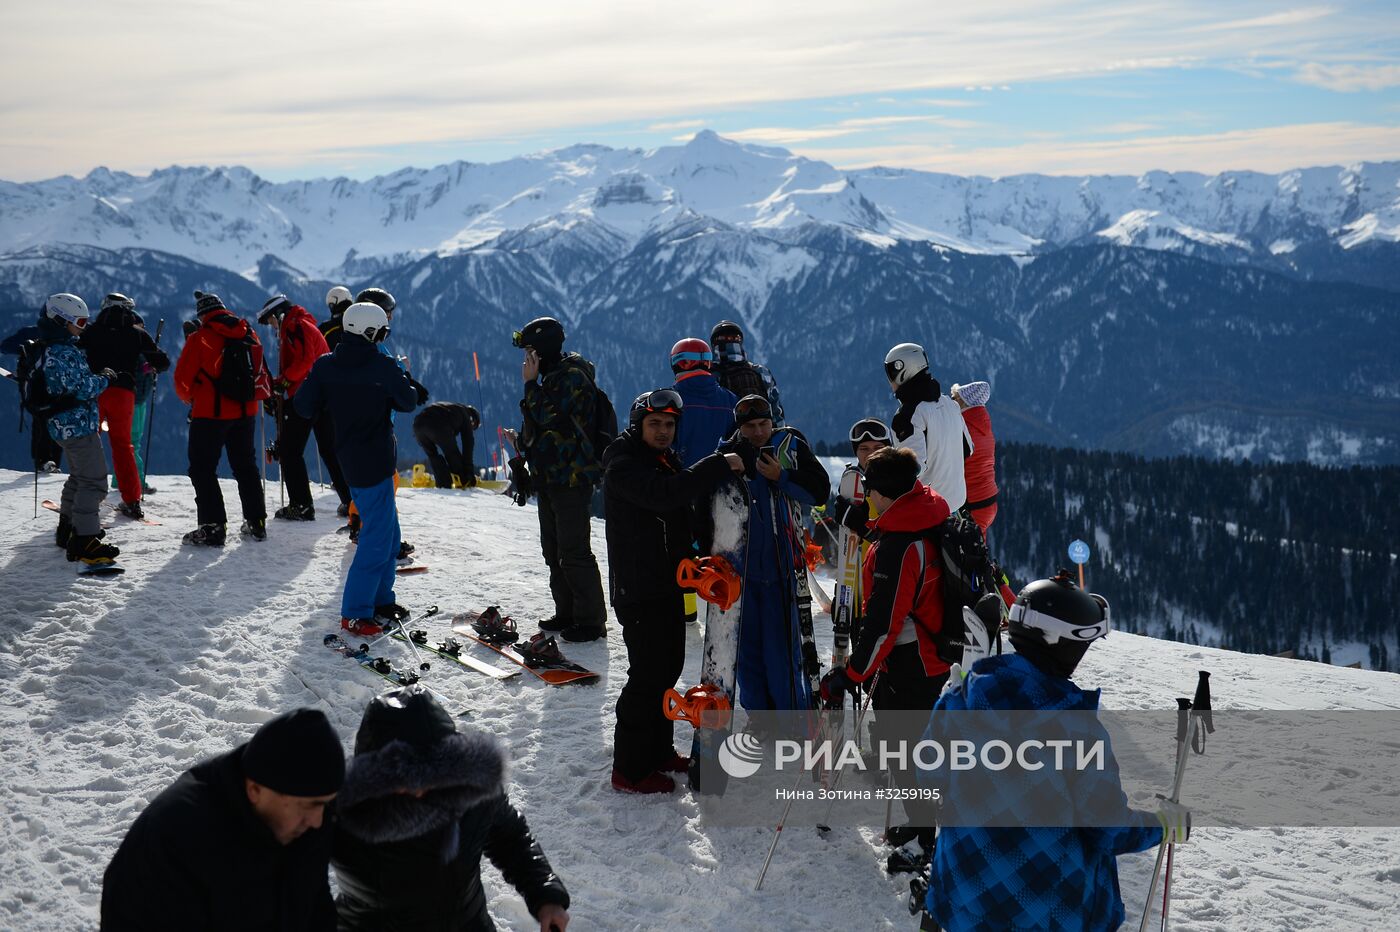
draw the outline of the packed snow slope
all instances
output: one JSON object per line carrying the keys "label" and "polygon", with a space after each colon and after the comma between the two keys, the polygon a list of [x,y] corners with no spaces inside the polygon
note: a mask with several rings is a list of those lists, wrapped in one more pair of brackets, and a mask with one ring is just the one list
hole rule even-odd
{"label": "packed snow slope", "polygon": [[[126,575],[106,580],[79,578],[51,544],[55,514],[33,510],[32,475],[0,470],[0,785],[5,815],[0,830],[0,927],[35,931],[95,928],[103,869],[131,822],[156,794],[192,763],[243,742],[262,720],[297,705],[324,709],[349,747],[363,707],[385,682],[324,649],[320,638],[337,627],[340,581],[352,555],[347,540],[334,534],[333,495],[318,497],[323,517],[315,523],[273,526],[265,544],[232,539],[222,551],[181,547],[180,534],[194,526],[193,496],[184,477],[156,477],[147,512],[160,526],[118,523],[108,533],[121,548]],[[598,685],[554,689],[527,675],[502,683],[453,668],[434,668],[425,680],[452,704],[472,710],[467,722],[503,737],[512,749],[511,791],[574,897],[572,929],[909,929],[904,880],[886,878],[872,830],[837,829],[825,840],[809,829],[786,831],[761,894],[752,891],[772,830],[709,827],[685,789],[663,798],[624,797],[608,788],[614,704],[627,669],[620,631],[614,621],[607,642],[565,646],[568,656],[604,674]],[[1174,930],[1303,929],[1358,930],[1391,927],[1400,911],[1400,834],[1392,830],[1227,831],[1203,830],[1179,853],[1172,914]],[[498,603],[529,632],[551,608],[539,552],[535,510],[484,491],[405,490],[398,495],[402,524],[430,572],[400,580],[399,601],[417,610],[436,603],[448,614]],[[1105,687],[1105,706],[1120,709],[1172,708],[1171,697],[1191,689],[1199,668],[1210,669],[1219,708],[1400,708],[1400,677],[1199,648],[1116,633],[1089,652],[1079,681]],[[491,914],[502,929],[535,929],[519,897],[488,868]],[[1152,861],[1151,851],[1119,861],[1130,925],[1136,923]],[[689,631],[685,683],[695,682],[702,633]],[[43,477],[39,497],[58,499],[62,477]],[[602,523],[594,523],[594,547],[607,573]],[[1228,736],[1215,737],[1211,753],[1229,754]],[[831,627],[820,617],[817,629],[828,653]],[[689,730],[679,726],[676,746],[688,747]],[[235,488],[225,482],[225,499],[236,507]],[[426,626],[445,634],[447,622],[434,619]]]}

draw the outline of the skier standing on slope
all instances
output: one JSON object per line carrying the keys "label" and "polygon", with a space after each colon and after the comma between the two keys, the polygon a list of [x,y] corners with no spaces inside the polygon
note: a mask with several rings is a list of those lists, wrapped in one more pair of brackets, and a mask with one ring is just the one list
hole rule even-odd
{"label": "skier standing on slope", "polygon": [[[902,740],[914,744],[920,732],[899,733],[897,722],[911,719],[891,716],[888,721],[880,721],[883,711],[930,711],[949,676],[949,665],[939,655],[935,640],[944,625],[941,560],[936,544],[926,540],[952,513],[941,497],[918,480],[919,462],[911,450],[886,448],[876,451],[868,459],[864,478],[866,495],[880,515],[874,524],[876,539],[865,558],[862,575],[865,597],[864,617],[847,666],[833,668],[822,680],[823,699],[833,700],[843,691],[854,693],[878,676],[871,699],[876,714],[875,738],[892,744]],[[932,803],[912,797],[903,801],[910,823],[892,840],[900,844],[916,836],[924,853],[932,850],[936,811]],[[903,788],[913,787],[913,773],[895,773]]]}
{"label": "skier standing on slope", "polygon": [[437,488],[469,488],[478,485],[474,463],[474,431],[480,427],[480,415],[473,406],[455,402],[435,402],[426,406],[414,417],[413,428],[415,439],[428,457]]}
{"label": "skier standing on slope", "polygon": [[[1026,792],[988,793],[971,781],[987,781],[984,771],[919,770],[920,782],[939,786],[948,801],[977,798],[991,827],[945,825],[939,832],[926,899],[926,911],[948,932],[999,929],[1113,930],[1121,925],[1126,915],[1118,885],[1117,856],[1166,843],[1183,844],[1190,836],[1189,810],[1165,799],[1156,813],[1128,807],[1111,749],[1105,767],[1072,773],[1046,766],[1023,785]],[[950,688],[940,697],[923,738],[935,742],[946,740],[940,711],[1038,710],[1098,713],[1100,690],[1083,690],[1070,679],[1091,644],[1111,631],[1109,608],[1103,597],[1082,592],[1063,570],[1055,578],[1033,582],[1021,591],[1010,611],[1009,637],[1016,651],[979,660],[965,676],[956,668]],[[1090,728],[1082,716],[1065,717],[1061,737],[1109,746],[1109,735],[1095,718]],[[1064,827],[1010,827],[1019,825],[1042,826],[1047,797],[1063,805]],[[1093,824],[1119,827],[1076,827],[1074,817],[1093,811]]]}
{"label": "skier standing on slope", "polygon": [[737,432],[718,449],[722,453],[737,453],[744,463],[751,498],[742,568],[742,607],[736,676],[741,704],[749,711],[812,709],[813,698],[803,666],[795,573],[807,571],[803,562],[801,528],[794,525],[793,502],[806,507],[828,500],[830,478],[799,433],[792,426],[775,429],[769,399],[759,394],[740,399],[734,410]]}
{"label": "skier standing on slope", "polygon": [[990,394],[990,385],[983,380],[964,385],[954,384],[950,390],[949,395],[960,407],[963,419],[974,445],[973,453],[965,461],[965,475],[968,500],[961,510],[982,529],[985,535],[996,516],[998,491],[995,474],[995,441],[989,414],[986,407]]}
{"label": "skier standing on slope", "polygon": [[230,313],[217,295],[195,291],[197,323],[188,336],[175,368],[174,388],[181,401],[192,406],[188,437],[189,476],[195,491],[199,528],[183,536],[184,543],[207,546],[225,545],[227,517],[217,475],[218,461],[225,451],[239,491],[243,517],[242,533],[259,541],[266,540],[266,511],[255,442],[258,405],[271,394],[270,379],[264,364],[261,345],[249,322]]}
{"label": "skier standing on slope", "polygon": [[960,509],[967,499],[963,460],[973,453],[973,445],[956,403],[942,393],[938,382],[929,371],[926,353],[921,346],[910,342],[894,346],[886,356],[884,366],[886,378],[899,403],[899,408],[892,421],[895,442],[912,450],[921,462],[920,481],[940,494],[953,511]]}
{"label": "skier standing on slope", "polygon": [[[340,501],[337,511],[338,517],[348,517],[351,501],[350,492],[335,453],[335,440],[333,423],[328,412],[315,422],[314,431],[319,455]],[[327,345],[327,352],[333,352],[343,336],[342,314],[354,302],[348,287],[337,285],[328,290],[326,300],[329,317],[318,325]]]}
{"label": "skier standing on slope", "polygon": [[39,321],[40,339],[46,345],[32,380],[41,374],[45,392],[51,402],[45,429],[68,457],[69,474],[63,487],[55,544],[66,548],[67,559],[91,565],[111,564],[119,553],[117,547],[103,543],[98,508],[107,495],[106,459],[99,433],[98,398],[117,378],[110,368],[94,374],[77,342],[88,322],[89,311],[80,297],[62,292],[46,299],[45,316]]}
{"label": "skier standing on slope", "polygon": [[[40,328],[37,324],[23,327],[0,342],[0,353],[17,355],[16,374],[21,394],[20,420],[22,425],[24,410],[23,402],[27,388],[27,378],[42,356],[44,349]],[[62,448],[50,435],[46,425],[46,418],[30,412],[31,436],[30,453],[36,472],[52,472],[57,470],[62,456]],[[46,318],[46,311],[41,309],[39,315],[40,322]]]}
{"label": "skier standing on slope", "polygon": [[524,394],[520,406],[524,421],[520,433],[506,432],[519,453],[511,462],[512,476],[526,477],[537,499],[542,553],[549,570],[555,615],[539,622],[540,630],[560,633],[568,641],[591,641],[606,636],[606,614],[600,574],[591,546],[590,504],[594,485],[601,479],[601,449],[594,449],[593,427],[600,399],[593,364],[575,353],[563,353],[565,334],[557,319],[537,318],[513,334],[513,345],[525,351],[522,372]]}
{"label": "skier standing on slope", "polygon": [[328,410],[334,420],[338,455],[362,519],[362,528],[354,558],[347,574],[341,604],[342,628],[358,635],[378,635],[390,621],[405,618],[408,612],[396,603],[394,589],[401,538],[394,495],[398,451],[390,417],[391,411],[412,411],[418,397],[406,373],[376,346],[388,332],[387,316],[378,305],[367,302],[352,305],[344,314],[345,337],[335,351],[318,359],[293,399],[298,415],[312,422]]}
{"label": "skier standing on slope", "polygon": [[340,930],[432,929],[486,932],[493,930],[480,871],[483,853],[522,896],[543,932],[568,928],[570,898],[519,810],[510,801],[505,786],[506,754],[496,739],[483,729],[460,730],[426,688],[417,685],[393,689],[371,700],[363,716],[336,809],[338,814],[332,859],[340,891],[336,901]]}
{"label": "skier standing on slope", "polygon": [[265,722],[246,744],[194,766],[158,795],[134,821],[105,872],[101,900],[101,927],[104,932],[241,932],[252,929],[290,929],[326,932],[336,929],[336,915],[327,880],[332,832],[324,820],[325,810],[341,788],[346,766],[340,740],[322,711],[300,708]]}
{"label": "skier standing on slope", "polygon": [[144,366],[148,364],[157,372],[164,372],[171,365],[168,356],[157,348],[151,337],[139,327],[133,299],[118,293],[110,293],[104,298],[98,315],[83,331],[80,344],[93,371],[110,369],[116,373],[116,380],[98,398],[99,417],[107,423],[113,466],[122,500],[116,511],[137,520],[144,518],[142,507],[143,490],[136,449],[140,439],[133,428],[136,408],[136,388]]}
{"label": "skier standing on slope", "polygon": [[264,409],[280,420],[275,453],[285,481],[289,503],[275,512],[274,517],[281,520],[314,521],[315,513],[305,461],[305,449],[315,423],[298,414],[291,401],[317,359],[329,352],[327,344],[314,319],[302,306],[294,304],[284,295],[278,293],[265,303],[258,318],[259,324],[275,326],[279,343],[278,362],[279,374],[272,384],[274,395],[264,402]]}
{"label": "skier standing on slope", "polygon": [[747,361],[743,331],[737,323],[724,319],[712,329],[710,342],[715,359],[715,376],[719,383],[738,398],[753,394],[763,395],[768,400],[771,407],[775,426],[782,426],[785,418],[776,381],[768,368]]}
{"label": "skier standing on slope", "polygon": [[720,385],[713,373],[713,351],[703,339],[687,338],[675,343],[670,354],[670,366],[676,377],[674,389],[680,396],[685,406],[685,415],[677,427],[674,448],[683,466],[690,467],[712,453],[733,430],[733,409],[738,400],[734,393]]}
{"label": "skier standing on slope", "polygon": [[738,454],[712,454],[685,468],[671,445],[689,412],[675,389],[659,389],[639,395],[631,407],[628,426],[605,451],[603,486],[610,574],[610,600],[622,628],[628,656],[628,678],[617,700],[612,787],[620,791],[640,793],[668,793],[675,787],[667,772],[686,772],[690,760],[674,750],[673,723],[662,714],[663,695],[678,682],[685,660],[685,610],[682,590],[675,580],[679,561],[695,555],[692,505],[744,466]]}

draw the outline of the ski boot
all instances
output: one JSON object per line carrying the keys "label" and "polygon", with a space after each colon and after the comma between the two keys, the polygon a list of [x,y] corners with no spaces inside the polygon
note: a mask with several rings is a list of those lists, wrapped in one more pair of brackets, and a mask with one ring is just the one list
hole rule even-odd
{"label": "ski boot", "polygon": [[416,548],[411,544],[405,541],[401,541],[398,553],[396,558],[398,565],[406,565],[411,562],[411,555],[415,552]]}
{"label": "ski boot", "polygon": [[350,502],[341,502],[337,507],[336,512],[337,516],[342,518],[350,516],[349,515]]}
{"label": "ski boot", "polygon": [[884,843],[895,848],[901,848],[918,837],[919,832],[918,828],[908,824],[892,826],[884,834]]}
{"label": "ski boot", "polygon": [[375,619],[362,618],[352,619],[342,617],[341,628],[346,631],[358,636],[369,637],[377,636],[383,633],[383,626]]}
{"label": "ski boot", "polygon": [[689,772],[691,761],[690,757],[683,755],[673,750],[669,758],[658,767],[658,771],[662,772],[683,774]]}
{"label": "ski boot", "polygon": [[201,524],[195,531],[184,534],[182,539],[184,543],[193,545],[223,547],[226,537],[226,524]]}
{"label": "ski boot", "polygon": [[241,536],[250,536],[256,541],[263,542],[267,540],[266,521],[265,519],[245,519],[241,525],[240,532]]}
{"label": "ski boot", "polygon": [[143,483],[142,490],[143,497],[155,494],[158,490],[154,487],[147,484]]}
{"label": "ski boot", "polygon": [[556,633],[565,630],[573,625],[573,621],[566,618],[561,618],[558,614],[538,621],[538,628],[542,631]]}
{"label": "ski boot", "polygon": [[559,665],[565,661],[560,652],[554,637],[541,633],[537,633],[517,649],[527,667],[540,668]]}
{"label": "ski boot", "polygon": [[55,532],[54,544],[58,547],[66,549],[73,534],[73,526],[70,518],[66,515],[60,514],[58,525]]}
{"label": "ski boot", "polygon": [[573,624],[561,631],[560,636],[568,642],[590,642],[606,637],[606,627],[602,625],[592,625],[586,626],[578,624]]}
{"label": "ski boot", "polygon": [[297,505],[293,504],[282,507],[276,510],[274,514],[275,519],[290,521],[315,521],[315,510],[313,505]]}
{"label": "ski boot", "polygon": [[502,645],[514,643],[520,638],[514,622],[510,617],[501,615],[498,606],[489,606],[471,625],[481,640],[494,645]]}
{"label": "ski boot", "polygon": [[66,553],[68,562],[81,562],[90,566],[112,565],[119,554],[119,550],[116,546],[100,543],[104,534],[100,533],[96,535],[70,535]]}
{"label": "ski boot", "polygon": [[893,875],[899,873],[913,873],[918,874],[926,872],[930,859],[930,854],[920,849],[916,850],[900,847],[887,858],[886,870],[888,874]]}
{"label": "ski boot", "polygon": [[394,602],[375,606],[374,615],[375,621],[385,627],[408,620],[410,611]]}
{"label": "ski boot", "polygon": [[140,501],[128,502],[124,501],[116,506],[115,510],[119,514],[134,520],[144,520],[144,513]]}
{"label": "ski boot", "polygon": [[636,794],[656,794],[671,793],[675,788],[675,782],[671,777],[659,772],[654,772],[637,781],[629,781],[619,770],[613,769],[611,777],[611,785],[613,789],[620,792]]}

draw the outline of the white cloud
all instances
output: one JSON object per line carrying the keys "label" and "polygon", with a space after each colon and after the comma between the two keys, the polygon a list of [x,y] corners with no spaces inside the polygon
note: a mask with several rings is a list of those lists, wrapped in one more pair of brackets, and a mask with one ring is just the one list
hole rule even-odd
{"label": "white cloud", "polygon": [[1299,68],[1294,78],[1302,83],[1313,85],[1340,92],[1377,91],[1400,85],[1400,65],[1332,65],[1310,62]]}
{"label": "white cloud", "polygon": [[1311,22],[1333,14],[1335,10],[1329,7],[1310,7],[1250,18],[1205,24],[1197,27],[1200,31],[1253,30],[1265,28],[1293,26]]}
{"label": "white cloud", "polygon": [[[350,141],[412,162],[420,152],[445,153],[456,143],[604,126],[775,104],[969,88],[995,89],[1035,81],[1262,56],[1301,62],[1332,60],[1373,40],[1375,17],[1336,14],[1306,21],[1280,19],[1273,0],[1142,0],[1114,5],[1095,0],[989,0],[959,7],[918,0],[868,0],[854,16],[848,0],[808,0],[797,17],[788,5],[719,0],[688,8],[642,0],[544,0],[484,8],[451,0],[400,0],[388,16],[380,0],[280,0],[272,23],[250,4],[213,0],[69,0],[63,3],[9,3],[4,14],[7,45],[0,59],[0,107],[6,129],[0,147],[0,178],[31,178],[86,171],[99,163],[136,171],[171,163],[246,163],[253,167],[344,161],[334,150]],[[1202,24],[1271,19],[1270,29],[1196,30]],[[1323,73],[1324,79],[1352,83],[1383,79]]]}
{"label": "white cloud", "polygon": [[1136,175],[1149,170],[1217,172],[1246,169],[1275,172],[1302,167],[1400,159],[1400,127],[1336,122],[1292,125],[1200,135],[1170,135],[1090,142],[1081,141],[1041,140],[1013,146],[960,149],[947,144],[946,140],[932,140],[926,145],[910,143],[867,147],[797,146],[794,152],[846,168],[881,166],[913,168],[959,174],[999,176],[1027,173],[1078,175],[1107,173]]}
{"label": "white cloud", "polygon": [[705,120],[689,120],[666,122],[653,123],[647,127],[647,131],[660,132],[664,132],[687,129],[698,129],[705,126]]}

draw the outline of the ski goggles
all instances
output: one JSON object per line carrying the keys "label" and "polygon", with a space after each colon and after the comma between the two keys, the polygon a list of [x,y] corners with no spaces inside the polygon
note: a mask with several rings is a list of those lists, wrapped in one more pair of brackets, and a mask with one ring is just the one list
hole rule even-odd
{"label": "ski goggles", "polygon": [[523,333],[518,330],[512,332],[512,346],[516,348],[525,348],[524,337]]}
{"label": "ski goggles", "polygon": [[681,352],[672,355],[670,358],[671,365],[674,366],[683,361],[697,361],[712,362],[715,355],[711,352]]}
{"label": "ski goggles", "polygon": [[741,423],[748,420],[767,418],[772,419],[772,409],[768,400],[760,396],[747,396],[738,402],[734,409],[735,419]]}
{"label": "ski goggles", "polygon": [[890,432],[888,426],[878,419],[868,418],[857,421],[852,426],[849,433],[849,439],[852,444],[859,444],[866,441],[875,441],[889,444],[891,440]]}
{"label": "ski goggles", "polygon": [[639,409],[648,413],[666,413],[679,417],[683,408],[683,401],[679,393],[672,389],[657,389],[638,397],[634,402],[634,410]]}
{"label": "ski goggles", "polygon": [[1019,602],[1012,605],[1008,612],[1008,622],[1039,630],[1047,644],[1056,644],[1062,639],[1087,643],[1107,635],[1112,629],[1109,604],[1103,596],[1095,593],[1087,593],[1102,609],[1102,620],[1096,624],[1085,626],[1077,626],[1050,615],[1029,608]]}

